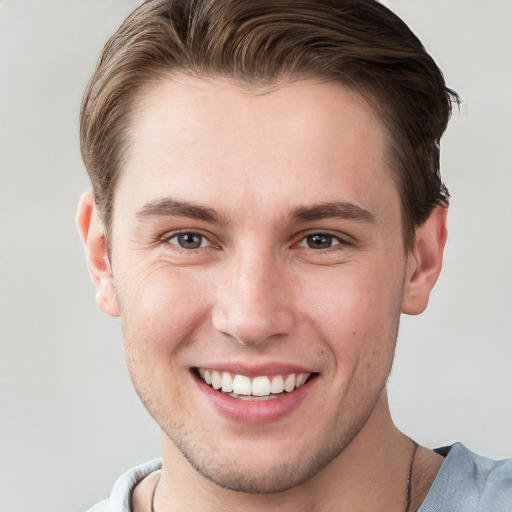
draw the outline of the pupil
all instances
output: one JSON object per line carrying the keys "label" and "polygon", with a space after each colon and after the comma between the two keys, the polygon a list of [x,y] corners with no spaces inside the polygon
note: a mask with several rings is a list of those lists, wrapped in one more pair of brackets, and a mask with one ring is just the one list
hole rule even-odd
{"label": "pupil", "polygon": [[332,236],[328,235],[316,234],[318,235],[311,235],[307,237],[307,241],[309,248],[322,249],[330,248],[332,244]]}
{"label": "pupil", "polygon": [[202,236],[195,233],[186,233],[178,236],[178,242],[181,247],[189,249],[195,249],[200,247],[202,240]]}

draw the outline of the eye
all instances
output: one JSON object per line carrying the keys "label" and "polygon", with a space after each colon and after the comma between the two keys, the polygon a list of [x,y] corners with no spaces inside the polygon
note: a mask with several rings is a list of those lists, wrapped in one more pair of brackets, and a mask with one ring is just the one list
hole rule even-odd
{"label": "eye", "polygon": [[331,248],[333,246],[338,245],[341,243],[340,239],[332,235],[323,233],[315,233],[307,236],[303,239],[299,245],[305,247],[312,249],[318,249],[323,250]]}
{"label": "eye", "polygon": [[208,242],[206,238],[202,235],[194,232],[183,232],[174,235],[168,238],[168,242],[172,244],[177,245],[184,249],[192,250],[207,246]]}

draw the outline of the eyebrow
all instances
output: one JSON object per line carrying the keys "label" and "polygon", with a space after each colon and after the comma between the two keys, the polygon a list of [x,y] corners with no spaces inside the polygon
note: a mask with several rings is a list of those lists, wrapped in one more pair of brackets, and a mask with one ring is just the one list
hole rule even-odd
{"label": "eyebrow", "polygon": [[[373,213],[353,203],[347,202],[327,202],[308,206],[304,206],[297,208],[290,213],[290,222],[308,222],[332,218],[337,219],[371,223],[375,223],[376,219]],[[215,210],[186,201],[182,201],[169,198],[163,198],[147,202],[136,214],[137,218],[166,217],[184,217],[209,222],[226,223],[226,220],[221,217]]]}
{"label": "eyebrow", "polygon": [[219,214],[213,209],[197,205],[191,202],[175,200],[170,198],[164,198],[151,201],[147,203],[140,209],[136,213],[137,218],[164,217],[176,216],[183,217],[209,222],[222,222]]}
{"label": "eyebrow", "polygon": [[293,211],[290,216],[292,221],[299,222],[307,222],[332,218],[337,219],[354,221],[372,223],[376,223],[375,215],[369,211],[353,203],[345,202],[328,202],[315,205],[300,207]]}

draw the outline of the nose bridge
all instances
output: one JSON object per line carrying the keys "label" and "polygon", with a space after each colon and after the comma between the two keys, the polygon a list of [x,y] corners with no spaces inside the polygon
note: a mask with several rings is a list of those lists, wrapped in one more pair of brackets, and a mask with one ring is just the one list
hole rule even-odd
{"label": "nose bridge", "polygon": [[259,247],[247,246],[236,253],[226,264],[225,273],[218,288],[217,299],[213,312],[213,324],[216,329],[234,338],[240,343],[246,345],[261,343],[275,336],[289,333],[293,327],[293,315],[290,306],[290,291],[282,264],[270,248],[266,250],[259,243]]}

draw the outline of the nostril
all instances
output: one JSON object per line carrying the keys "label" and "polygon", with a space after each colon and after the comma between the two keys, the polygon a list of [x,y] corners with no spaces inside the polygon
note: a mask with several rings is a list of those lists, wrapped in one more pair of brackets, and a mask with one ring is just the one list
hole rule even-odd
{"label": "nostril", "polygon": [[284,335],[288,335],[293,331],[294,321],[292,313],[284,310],[280,311],[277,307],[273,310],[259,310],[253,309],[252,311],[248,308],[244,311],[239,304],[234,310],[229,312],[218,310],[212,315],[212,319],[213,327],[218,331],[231,338],[243,346],[263,343]]}

